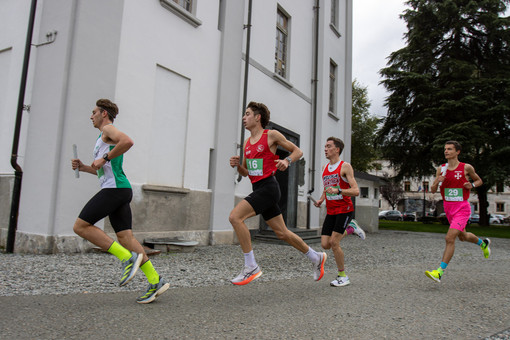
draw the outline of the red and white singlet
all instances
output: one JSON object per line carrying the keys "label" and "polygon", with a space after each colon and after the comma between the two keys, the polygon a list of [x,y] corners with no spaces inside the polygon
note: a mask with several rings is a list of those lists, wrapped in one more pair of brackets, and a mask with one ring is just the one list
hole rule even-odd
{"label": "red and white singlet", "polygon": [[[445,202],[457,202],[468,201],[470,194],[470,190],[464,188],[463,184],[468,182],[465,175],[465,163],[460,162],[456,169],[452,170],[446,170],[445,179],[442,183],[441,188],[441,193],[442,197]],[[442,167],[448,166],[447,164],[443,164]]]}
{"label": "red and white singlet", "polygon": [[273,154],[268,145],[268,130],[265,129],[259,141],[251,145],[250,138],[247,140],[244,153],[248,170],[249,177],[252,183],[254,183],[274,175],[277,171],[275,160],[279,160],[279,156]]}
{"label": "red and white singlet", "polygon": [[[328,163],[324,168],[322,176],[324,188],[331,187],[336,188],[347,189],[351,188],[346,178],[341,177],[341,169],[344,162],[341,161],[332,165]],[[353,211],[354,207],[352,201],[350,197],[339,194],[330,194],[326,193],[326,206],[328,215],[335,215],[343,213],[347,213]]]}

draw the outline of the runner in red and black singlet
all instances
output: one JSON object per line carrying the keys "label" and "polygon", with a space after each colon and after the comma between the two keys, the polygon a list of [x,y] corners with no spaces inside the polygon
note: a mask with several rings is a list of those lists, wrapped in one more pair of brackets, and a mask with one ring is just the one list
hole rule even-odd
{"label": "runner in red and black singlet", "polygon": [[[243,117],[243,123],[246,129],[250,131],[251,135],[245,142],[244,149],[244,157],[241,164],[239,156],[230,157],[230,165],[237,168],[238,172],[243,176],[249,176],[252,183],[253,191],[232,210],[229,219],[235,231],[243,252],[245,260],[245,266],[239,275],[231,281],[236,285],[244,285],[259,277],[262,273],[255,259],[252,249],[250,231],[244,222],[247,218],[261,214],[268,225],[280,239],[285,241],[306,255],[312,262],[314,266],[314,279],[318,281],[322,278],[324,271],[324,264],[327,257],[325,253],[317,253],[298,236],[287,229],[278,204],[281,195],[279,186],[274,176],[277,170],[284,171],[294,162],[302,158],[302,151],[279,132],[275,130],[265,130],[270,118],[270,113],[267,107],[262,103],[250,102]],[[275,155],[278,145],[291,154],[283,160]]]}
{"label": "runner in red and black singlet", "polygon": [[[471,189],[479,186],[483,184],[482,180],[478,175],[470,164],[459,162],[458,157],[461,151],[461,145],[456,141],[449,141],[445,143],[444,155],[448,162],[437,168],[436,177],[431,188],[431,192],[435,193],[439,186],[443,201],[444,210],[450,226],[445,238],[446,243],[445,248],[440,266],[437,270],[425,271],[426,276],[439,283],[454,253],[456,237],[461,241],[465,241],[477,244],[481,247],[484,257],[487,258],[490,256],[490,240],[486,238],[483,240],[472,233],[465,231],[468,222],[471,214],[471,208],[468,201]],[[468,182],[467,175],[473,182]]]}
{"label": "runner in red and black singlet", "polygon": [[321,246],[325,249],[332,249],[337,266],[338,272],[337,278],[329,284],[337,287],[349,285],[350,281],[345,273],[344,254],[339,242],[348,234],[356,233],[361,239],[365,240],[365,233],[353,218],[354,207],[350,196],[359,196],[359,190],[354,176],[354,172],[350,164],[340,160],[340,155],[344,148],[344,144],[341,139],[334,137],[328,137],[325,147],[325,156],[330,162],[324,166],[322,176],[324,189],[320,199],[314,203],[316,207],[320,207],[325,200],[327,213],[323,225],[321,235]]}

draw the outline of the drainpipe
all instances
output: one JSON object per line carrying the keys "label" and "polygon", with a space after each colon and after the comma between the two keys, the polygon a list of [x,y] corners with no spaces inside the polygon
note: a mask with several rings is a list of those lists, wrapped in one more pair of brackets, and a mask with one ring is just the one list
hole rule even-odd
{"label": "drainpipe", "polygon": [[14,134],[12,147],[11,164],[15,171],[14,185],[12,195],[10,217],[8,230],[7,245],[6,249],[7,253],[14,253],[15,236],[17,228],[22,179],[23,172],[21,167],[17,162],[20,133],[27,79],[32,39],[36,8],[37,4],[37,0],[32,0],[29,18],[26,40],[24,57],[18,102],[18,103]]}
{"label": "drainpipe", "polygon": [[[250,50],[251,40],[251,28],[252,6],[252,0],[249,0],[248,9],[248,23],[243,27],[247,29],[246,47],[245,60],[244,85],[243,90],[243,104],[242,109],[243,115],[247,104],[248,77],[249,71]],[[241,128],[240,149],[239,153],[240,159],[240,164],[242,164],[243,158],[243,151],[245,133],[245,129],[242,123]],[[237,179],[237,182],[240,182],[242,178],[240,172]]]}
{"label": "drainpipe", "polygon": [[[312,128],[311,159],[309,172],[310,174],[310,182],[309,186],[308,197],[314,192],[315,181],[316,143],[317,108],[318,76],[318,68],[319,46],[319,20],[320,0],[316,0],[316,4],[314,7],[315,15],[314,53],[314,62],[313,77],[312,81],[313,85],[312,112]],[[310,223],[311,201],[309,197],[307,200],[307,217],[306,228],[310,230]]]}

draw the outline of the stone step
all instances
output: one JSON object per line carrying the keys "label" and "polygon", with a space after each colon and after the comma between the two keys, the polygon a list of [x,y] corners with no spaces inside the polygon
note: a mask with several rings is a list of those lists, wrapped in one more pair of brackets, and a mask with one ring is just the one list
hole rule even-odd
{"label": "stone step", "polygon": [[[318,229],[310,229],[292,228],[288,229],[293,232],[303,239],[304,243],[311,244],[320,243],[321,237]],[[285,241],[280,240],[276,235],[271,229],[266,229],[268,230],[263,230],[258,232],[254,235],[254,239],[261,242],[288,245]]]}

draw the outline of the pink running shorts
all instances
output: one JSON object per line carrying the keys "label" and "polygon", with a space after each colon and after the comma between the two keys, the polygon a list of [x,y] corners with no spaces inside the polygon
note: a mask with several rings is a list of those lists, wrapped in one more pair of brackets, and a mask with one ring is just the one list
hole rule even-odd
{"label": "pink running shorts", "polygon": [[453,228],[461,231],[465,231],[466,226],[471,215],[471,209],[470,205],[468,201],[454,202],[450,202],[444,201],[444,210],[447,218],[450,224],[450,228]]}

